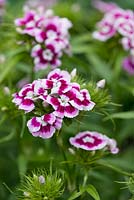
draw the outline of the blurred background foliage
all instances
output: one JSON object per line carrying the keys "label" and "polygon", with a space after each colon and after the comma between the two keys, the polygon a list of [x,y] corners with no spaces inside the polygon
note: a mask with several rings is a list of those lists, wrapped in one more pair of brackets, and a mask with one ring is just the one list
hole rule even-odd
{"label": "blurred background foliage", "polygon": [[[83,120],[79,119],[74,120],[70,126],[64,124],[62,132],[57,142],[56,136],[49,140],[38,139],[33,137],[28,131],[26,125],[26,117],[23,112],[19,112],[11,102],[11,94],[17,90],[17,83],[21,78],[30,77],[31,71],[32,61],[29,55],[29,44],[17,46],[16,41],[18,38],[13,21],[16,18],[22,16],[22,6],[24,2],[21,0],[9,0],[7,6],[5,14],[3,18],[3,22],[0,26],[0,54],[5,56],[5,62],[0,64],[0,153],[0,200],[14,200],[12,192],[19,183],[22,175],[31,170],[39,167],[48,168],[51,159],[53,162],[53,168],[61,169],[71,176],[77,180],[81,180],[83,173],[74,173],[74,166],[69,166],[69,171],[66,170],[66,165],[61,162],[65,157],[69,160],[71,156],[66,147],[70,147],[68,141],[69,137],[83,130],[96,130],[116,139],[120,149],[120,154],[105,158],[105,161],[121,168],[127,171],[134,172],[134,159],[133,155],[134,151],[134,102],[134,77],[127,74],[121,67],[121,63],[122,59],[126,54],[115,40],[111,40],[106,43],[99,42],[92,38],[92,33],[95,29],[95,24],[101,19],[102,15],[92,7],[90,0],[60,0],[54,7],[55,13],[60,16],[69,18],[73,24],[70,35],[72,50],[72,57],[64,56],[62,60],[62,69],[66,69],[70,71],[74,68],[77,68],[77,72],[80,76],[88,81],[94,81],[94,83],[101,79],[106,79],[106,87],[111,98],[111,103],[102,110],[106,112],[97,111],[85,115]],[[126,200],[131,197],[127,189],[121,189],[122,186],[115,181],[124,181],[124,177],[115,172],[98,167],[95,171],[91,171],[89,183],[94,185],[97,189],[102,200]],[[111,2],[117,2],[120,7],[134,9],[134,0],[120,0]],[[48,72],[44,71],[41,73],[37,73],[35,78],[41,77]],[[5,92],[5,87],[9,87],[10,91]],[[63,199],[68,199],[65,192]],[[90,199],[86,195],[83,200]],[[63,147],[59,150],[58,143]],[[76,167],[76,172],[79,172],[79,167]]]}

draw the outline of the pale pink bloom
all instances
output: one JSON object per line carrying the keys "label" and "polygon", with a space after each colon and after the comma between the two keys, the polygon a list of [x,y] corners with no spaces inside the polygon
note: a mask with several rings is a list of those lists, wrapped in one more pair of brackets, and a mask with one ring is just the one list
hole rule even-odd
{"label": "pale pink bloom", "polygon": [[62,119],[57,117],[52,113],[48,114],[43,115],[45,116],[39,117],[34,117],[30,120],[28,121],[27,125],[29,130],[32,134],[33,136],[38,137],[45,138],[43,139],[51,138],[55,132],[61,128],[62,124]]}
{"label": "pale pink bloom", "polygon": [[119,149],[117,148],[117,144],[115,140],[113,139],[111,139],[104,135],[100,133],[96,132],[89,131],[79,132],[76,136],[70,138],[69,140],[70,142],[74,147],[90,151],[98,150],[102,149],[106,150],[110,150],[111,153],[114,154],[118,153]]}
{"label": "pale pink bloom", "polygon": [[106,13],[104,12],[109,12],[114,9],[119,7],[118,6],[118,5],[112,2],[104,2],[100,0],[92,0],[92,5],[97,9],[100,11]]}
{"label": "pale pink bloom", "polygon": [[123,61],[122,65],[124,70],[128,72],[130,75],[134,75],[134,60],[133,56],[128,56],[130,57],[126,57]]}

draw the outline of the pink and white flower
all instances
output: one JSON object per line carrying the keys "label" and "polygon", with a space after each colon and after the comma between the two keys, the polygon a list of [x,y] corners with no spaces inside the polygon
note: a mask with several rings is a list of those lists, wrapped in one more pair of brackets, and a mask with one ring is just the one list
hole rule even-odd
{"label": "pink and white flower", "polygon": [[53,16],[52,12],[51,15],[47,15],[48,10],[44,13],[40,13],[34,10],[28,10],[27,12],[26,10],[24,17],[19,19],[15,19],[15,24],[17,27],[17,29],[20,34],[24,34],[30,36],[32,40],[31,45],[32,46],[31,55],[34,58],[35,70],[36,71],[43,69],[46,69],[49,65],[52,69],[58,67],[62,64],[61,63],[60,59],[63,54],[63,53],[67,53],[70,52],[69,37],[69,30],[72,26],[72,23],[66,18],[61,18],[57,16]]}
{"label": "pink and white flower", "polygon": [[54,68],[61,65],[61,61],[59,60],[59,56],[55,51],[55,50],[54,46],[50,45],[46,46],[47,49],[44,49],[40,46],[42,45],[37,44],[39,45],[34,46],[32,50],[31,56],[34,58],[35,70],[36,71],[40,70],[41,69],[45,69],[49,66],[53,66],[51,67]]}
{"label": "pink and white flower", "polygon": [[124,17],[119,17],[121,18],[118,18],[115,22],[114,26],[115,28],[118,32],[119,33],[123,36],[125,37],[132,38],[132,37],[134,33],[134,20],[133,22],[134,18],[132,19],[128,19]]}
{"label": "pink and white flower", "polygon": [[105,21],[101,21],[98,25],[99,31],[95,31],[93,34],[93,38],[97,39],[101,41],[105,41],[112,37],[116,34],[116,30],[113,25],[113,24],[109,22],[104,20]]}
{"label": "pink and white flower", "polygon": [[78,133],[75,137],[71,137],[69,140],[71,144],[72,145],[77,148],[83,149],[89,151],[99,150],[102,149],[106,149],[110,150],[110,152],[114,154],[118,153],[119,149],[117,148],[116,141],[112,139],[111,139],[106,136],[102,134],[97,132],[85,131],[83,132]]}
{"label": "pink and white flower", "polygon": [[26,112],[32,112],[30,111],[34,110],[35,106],[34,103],[34,99],[33,99],[34,97],[33,86],[32,84],[28,84],[26,85],[17,93],[16,93],[12,96],[15,98],[11,101],[14,103],[18,106],[18,108],[25,111]]}
{"label": "pink and white flower", "polygon": [[[48,74],[47,78],[43,79],[34,80],[33,83],[25,85],[19,92],[14,94],[12,102],[16,104],[18,108],[24,110],[26,113],[31,111],[34,116],[31,120],[28,121],[28,127],[30,131],[34,136],[38,136],[44,138],[51,138],[55,131],[60,129],[62,124],[63,117],[72,118],[77,117],[80,111],[88,111],[92,110],[95,105],[95,103],[91,101],[90,95],[87,89],[81,89],[79,84],[71,81],[71,75],[67,71],[56,69]],[[35,113],[38,113],[39,117],[35,116]],[[43,112],[45,113],[43,116]]]}
{"label": "pink and white flower", "polygon": [[50,72],[49,73],[47,77],[49,79],[53,81],[57,80],[64,79],[68,82],[72,81],[71,80],[71,77],[69,73],[67,71],[58,69],[56,69]]}
{"label": "pink and white flower", "polygon": [[38,117],[34,117],[30,120],[27,123],[28,128],[30,132],[31,132],[33,136],[37,137],[46,138],[44,139],[51,138],[55,132],[61,128],[62,124],[62,119],[57,117],[52,113],[48,114],[43,115],[45,116]]}
{"label": "pink and white flower", "polygon": [[79,91],[77,89],[73,88],[72,87],[72,91],[71,89],[67,94],[67,95],[70,99],[70,104],[76,108],[81,111],[83,110],[85,111],[89,111],[93,109],[95,105],[95,103],[91,101],[91,98],[89,94],[88,90],[84,89]]}
{"label": "pink and white flower", "polygon": [[61,96],[57,98],[58,97],[54,97],[49,95],[47,98],[47,102],[53,107],[55,111],[54,113],[55,115],[60,117],[61,118],[67,117],[68,118],[72,118],[76,117],[79,113],[79,110],[73,106],[71,105],[69,97],[65,94],[61,94],[63,95],[59,95]]}

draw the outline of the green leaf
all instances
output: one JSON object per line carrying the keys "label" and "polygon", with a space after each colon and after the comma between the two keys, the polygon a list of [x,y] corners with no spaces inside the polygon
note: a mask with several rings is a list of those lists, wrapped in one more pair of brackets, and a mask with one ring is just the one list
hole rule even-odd
{"label": "green leaf", "polygon": [[91,53],[87,55],[87,57],[89,61],[92,65],[92,66],[101,78],[104,78],[108,81],[106,82],[111,82],[112,78],[112,70],[109,68],[111,67],[97,56],[98,55],[92,54]]}
{"label": "green leaf", "polygon": [[12,140],[15,135],[15,131],[13,130],[10,134],[2,138],[0,138],[0,144],[3,143],[7,142],[11,140]]}
{"label": "green leaf", "polygon": [[125,112],[115,113],[110,115],[103,119],[106,120],[113,118],[126,119],[134,119],[134,111],[127,111],[129,112]]}
{"label": "green leaf", "polygon": [[86,191],[96,200],[100,200],[100,197],[96,189],[93,185],[91,185],[91,184],[87,186]]}
{"label": "green leaf", "polygon": [[68,200],[73,200],[82,195],[84,191],[82,190],[81,189],[78,193],[76,190]]}

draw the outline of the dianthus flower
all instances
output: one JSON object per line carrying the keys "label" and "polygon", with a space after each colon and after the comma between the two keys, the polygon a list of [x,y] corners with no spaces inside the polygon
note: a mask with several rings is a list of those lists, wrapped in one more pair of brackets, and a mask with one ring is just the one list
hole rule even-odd
{"label": "dianthus flower", "polygon": [[116,8],[114,8],[108,12],[105,13],[103,19],[99,22],[97,26],[98,26],[99,31],[95,31],[93,34],[93,37],[101,41],[105,41],[112,37],[116,34],[119,33],[121,36],[131,38],[134,32],[134,24],[133,19],[134,21],[134,15],[133,11],[129,10],[124,10],[118,7]]}
{"label": "dianthus flower", "polygon": [[[126,51],[130,51],[130,55],[129,58],[123,60],[123,67],[128,73],[133,74],[133,61],[132,57],[134,53],[134,36],[133,38],[134,32],[134,12],[131,10],[125,10],[117,6],[112,6],[113,5],[108,3],[106,3],[107,7],[109,5],[109,10],[107,9],[105,9],[104,14],[105,12],[103,19],[97,24],[98,30],[93,33],[93,37],[101,41],[106,41],[114,36],[118,34],[119,36],[120,34],[121,38],[119,41],[122,45],[124,50]],[[97,1],[97,3],[95,7],[99,7],[103,5],[103,2]]]}
{"label": "dianthus flower", "polygon": [[[95,105],[95,103],[91,101],[90,93],[85,89],[81,89],[79,84],[71,81],[72,75],[74,72],[70,74],[66,71],[58,69],[55,69],[48,74],[47,78],[41,79],[36,80],[31,83],[26,85],[18,92],[13,95],[13,102],[19,107],[17,108],[23,110],[27,113],[31,111],[34,116],[31,120],[29,120],[27,124],[30,132],[35,136],[38,136],[43,138],[47,138],[52,137],[55,131],[61,128],[62,121],[66,118],[73,118],[79,115],[79,111],[89,111],[93,109]],[[38,113],[38,116],[35,116],[35,113]]]}
{"label": "dianthus flower", "polygon": [[31,56],[33,57],[35,70],[36,71],[43,69],[45,69],[49,66],[53,67],[52,68],[52,69],[61,65],[61,61],[60,59],[64,52],[65,53],[69,53],[70,49],[69,38],[69,30],[72,26],[72,23],[66,18],[61,18],[57,16],[54,16],[52,12],[46,10],[43,14],[38,12],[34,10],[30,10],[26,12],[23,18],[20,18],[15,20],[15,24],[17,27],[17,31],[21,34],[23,34],[29,36],[33,39],[31,46]]}
{"label": "dianthus flower", "polygon": [[71,137],[70,140],[69,140],[72,145],[77,148],[83,149],[89,151],[93,151],[102,149],[106,148],[104,149],[110,150],[111,153],[114,154],[118,153],[119,149],[117,147],[116,141],[113,139],[108,138],[107,136],[97,132],[85,131],[83,132],[78,133],[75,137]]}

